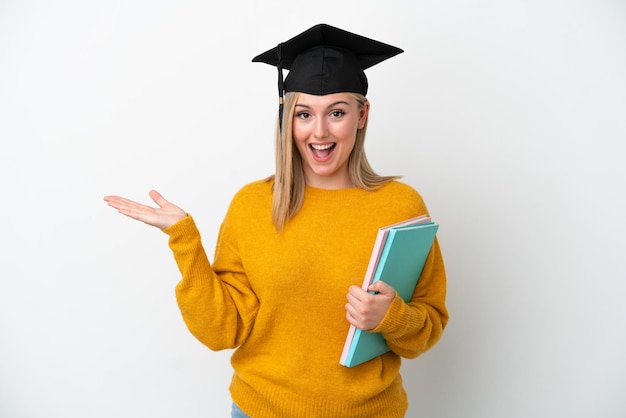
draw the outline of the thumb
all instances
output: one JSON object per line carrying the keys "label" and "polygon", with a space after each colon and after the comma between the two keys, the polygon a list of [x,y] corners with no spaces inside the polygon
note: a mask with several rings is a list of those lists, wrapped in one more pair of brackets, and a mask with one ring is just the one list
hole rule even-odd
{"label": "thumb", "polygon": [[149,195],[152,199],[159,207],[163,207],[165,205],[169,203],[160,193],[155,190],[150,190]]}
{"label": "thumb", "polygon": [[379,294],[385,294],[383,295],[395,293],[395,289],[386,283],[382,281],[379,280],[374,283],[368,287],[368,290]]}

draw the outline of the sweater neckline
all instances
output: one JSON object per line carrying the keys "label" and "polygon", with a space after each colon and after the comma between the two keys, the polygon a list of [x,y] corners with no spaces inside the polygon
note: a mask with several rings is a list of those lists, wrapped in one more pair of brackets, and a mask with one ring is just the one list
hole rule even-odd
{"label": "sweater neckline", "polygon": [[357,187],[344,188],[340,189],[327,189],[319,188],[311,186],[306,186],[305,191],[305,199],[309,197],[312,198],[346,198],[358,195],[367,191]]}

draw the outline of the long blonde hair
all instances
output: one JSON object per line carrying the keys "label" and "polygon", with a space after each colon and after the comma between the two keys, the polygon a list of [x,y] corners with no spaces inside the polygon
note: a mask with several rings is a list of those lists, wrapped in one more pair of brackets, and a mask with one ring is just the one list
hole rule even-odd
{"label": "long blonde hair", "polygon": [[[287,92],[284,98],[284,104],[282,132],[277,121],[275,150],[276,156],[276,171],[274,176],[269,177],[268,181],[273,181],[272,219],[277,229],[281,230],[287,221],[294,217],[298,212],[303,204],[306,185],[301,156],[295,147],[293,141],[293,121],[295,107],[300,94],[296,92]],[[374,190],[384,184],[398,178],[398,176],[380,176],[373,170],[366,157],[364,145],[367,125],[367,119],[363,127],[357,131],[355,144],[348,161],[348,167],[350,178],[355,187],[370,191]],[[362,95],[355,93],[347,93],[356,101],[361,109],[368,100]]]}

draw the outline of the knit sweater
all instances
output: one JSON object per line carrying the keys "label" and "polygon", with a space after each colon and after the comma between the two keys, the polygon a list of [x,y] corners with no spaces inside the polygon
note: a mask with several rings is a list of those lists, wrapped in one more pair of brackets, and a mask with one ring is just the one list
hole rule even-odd
{"label": "knit sweater", "polygon": [[254,418],[322,417],[363,418],[403,417],[409,405],[399,372],[402,357],[413,358],[427,350],[439,340],[448,319],[445,303],[446,283],[444,267],[437,239],[428,257],[414,294],[409,303],[396,296],[382,321],[372,332],[382,333],[392,351],[353,368],[343,367],[339,362],[349,325],[346,318],[345,306],[349,286],[362,284],[375,238],[380,227],[427,213],[423,200],[416,191],[404,183],[393,181],[373,192],[359,189],[326,190],[307,187],[302,208],[294,218],[287,222],[282,231],[277,231],[271,220],[272,193],[270,181],[257,181],[242,188],[233,199],[221,227],[212,265],[206,256],[198,230],[191,216],[164,230],[182,276],[176,290],[177,299],[184,321],[193,335],[212,350],[237,348],[230,359],[234,372],[230,387],[232,398],[244,412]]}

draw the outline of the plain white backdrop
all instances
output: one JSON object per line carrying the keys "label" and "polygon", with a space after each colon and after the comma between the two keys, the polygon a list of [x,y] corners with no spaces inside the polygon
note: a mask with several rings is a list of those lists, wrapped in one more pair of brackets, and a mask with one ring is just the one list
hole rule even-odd
{"label": "plain white backdrop", "polygon": [[256,55],[317,23],[327,23],[398,46],[407,52],[368,71],[372,107],[367,148],[371,162],[381,174],[398,174],[422,193],[441,228],[439,235],[449,275],[450,323],[439,345],[418,359],[404,362],[403,374],[410,399],[409,417],[517,418],[534,417],[625,417],[626,341],[625,197],[626,91],[626,4],[617,0],[404,1],[282,2],[139,1],[1,0],[0,5],[0,218],[2,222],[0,276],[0,416],[8,418],[139,417],[228,417],[229,352],[210,352],[188,333],[180,317],[172,290],[180,277],[162,232],[118,215],[101,200],[105,194],[119,194],[149,203],[147,192],[153,187],[195,216],[208,253],[212,255],[217,230],[231,197],[241,185],[273,173],[273,124],[276,113],[276,69],[249,61]]}

